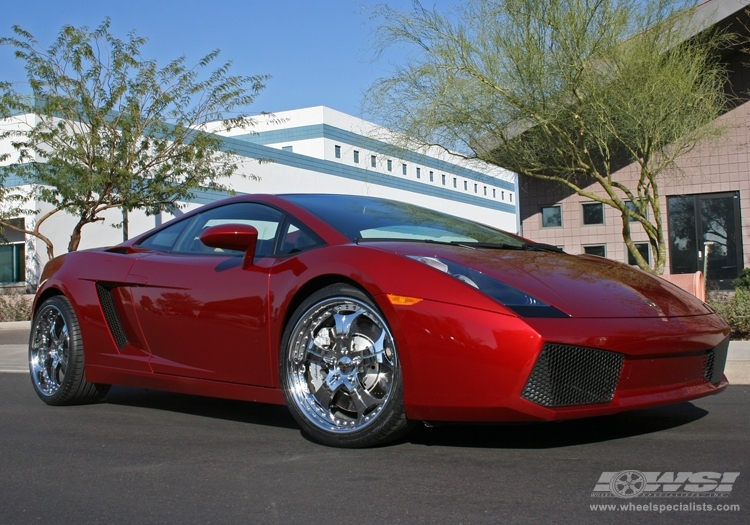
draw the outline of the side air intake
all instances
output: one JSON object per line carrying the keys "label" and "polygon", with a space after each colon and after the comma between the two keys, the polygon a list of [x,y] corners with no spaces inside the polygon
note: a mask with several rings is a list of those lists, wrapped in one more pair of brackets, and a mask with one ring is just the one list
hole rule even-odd
{"label": "side air intake", "polygon": [[97,292],[106,321],[119,350],[130,343],[124,331],[115,307],[111,291],[116,285],[115,283],[97,282]]}

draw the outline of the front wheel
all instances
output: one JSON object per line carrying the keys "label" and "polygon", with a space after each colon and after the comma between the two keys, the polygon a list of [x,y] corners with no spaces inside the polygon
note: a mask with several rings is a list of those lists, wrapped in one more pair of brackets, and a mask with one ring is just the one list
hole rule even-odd
{"label": "front wheel", "polygon": [[39,308],[34,318],[31,330],[29,346],[29,362],[32,384],[36,393],[48,405],[70,405],[96,402],[105,396],[111,386],[87,382],[85,377],[83,344],[78,322],[72,306],[65,296],[55,296],[46,300]]}
{"label": "front wheel", "polygon": [[337,284],[323,288],[311,295],[297,308],[285,329],[280,355],[280,371],[282,387],[291,413],[306,433],[314,439],[326,445],[342,447],[366,447],[381,444],[403,435],[410,426],[404,412],[401,373],[396,345],[387,323],[372,300],[360,290],[349,285]]}

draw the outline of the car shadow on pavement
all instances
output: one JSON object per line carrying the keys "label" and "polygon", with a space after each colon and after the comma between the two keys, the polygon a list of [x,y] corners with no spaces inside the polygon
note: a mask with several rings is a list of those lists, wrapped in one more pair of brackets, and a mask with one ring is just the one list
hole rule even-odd
{"label": "car shadow on pavement", "polygon": [[113,386],[102,403],[115,405],[137,407],[169,411],[205,417],[277,427],[281,428],[298,429],[298,426],[285,406],[206,397],[133,387]]}
{"label": "car shadow on pavement", "polygon": [[[704,417],[709,413],[689,402],[675,405],[626,412],[615,415],[557,422],[510,424],[471,424],[435,423],[430,427],[419,424],[408,434],[399,440],[383,445],[386,447],[409,443],[417,445],[461,447],[521,449],[547,449],[600,442],[659,432],[691,423]],[[213,418],[291,429],[300,429],[285,406],[214,398],[131,387],[113,386],[103,402],[107,404],[155,409]]]}
{"label": "car shadow on pavement", "polygon": [[421,425],[400,441],[420,445],[437,446],[524,449],[547,449],[607,441],[663,431],[691,423],[700,419],[707,415],[707,411],[687,402],[680,404],[621,413],[615,415],[558,422],[528,423],[520,424],[437,424],[431,428]]}

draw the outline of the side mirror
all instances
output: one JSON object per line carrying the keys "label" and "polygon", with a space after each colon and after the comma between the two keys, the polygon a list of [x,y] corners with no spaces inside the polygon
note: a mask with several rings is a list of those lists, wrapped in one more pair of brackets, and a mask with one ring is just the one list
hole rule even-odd
{"label": "side mirror", "polygon": [[226,250],[245,251],[241,268],[245,269],[252,265],[257,243],[258,233],[257,229],[252,226],[243,224],[233,224],[229,223],[210,227],[203,230],[199,237],[200,241],[207,246]]}

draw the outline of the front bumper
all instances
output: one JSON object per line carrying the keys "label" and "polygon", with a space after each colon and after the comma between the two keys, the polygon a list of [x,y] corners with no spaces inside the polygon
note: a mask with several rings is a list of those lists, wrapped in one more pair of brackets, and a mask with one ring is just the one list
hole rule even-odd
{"label": "front bumper", "polygon": [[[412,306],[394,306],[378,300],[391,323],[402,364],[405,408],[408,418],[438,421],[493,421],[502,422],[569,419],[605,415],[622,411],[687,401],[722,391],[728,384],[723,374],[729,330],[726,324],[715,314],[677,318],[605,319],[523,319],[494,312],[427,300]],[[543,349],[549,343],[601,350],[622,355],[622,360],[614,390],[606,399],[573,405],[545,406],[523,395]],[[710,352],[714,353],[711,371],[707,371]]]}

